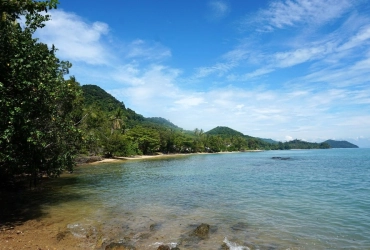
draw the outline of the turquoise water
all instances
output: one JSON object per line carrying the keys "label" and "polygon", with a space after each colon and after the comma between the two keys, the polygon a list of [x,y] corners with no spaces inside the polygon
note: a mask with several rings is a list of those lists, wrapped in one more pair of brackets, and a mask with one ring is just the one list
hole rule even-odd
{"label": "turquoise water", "polygon": [[[78,168],[72,176],[74,182],[63,188],[61,192],[75,194],[80,198],[44,207],[49,214],[74,214],[66,225],[77,237],[82,236],[89,226],[102,239],[103,243],[123,241],[129,241],[140,249],[156,249],[160,243],[177,245],[197,224],[208,223],[211,227],[210,238],[199,242],[179,245],[180,249],[219,249],[224,241],[233,249],[370,249],[370,149],[331,149],[329,150],[298,150],[196,155],[173,158],[131,161],[121,163],[92,165]],[[284,157],[289,159],[275,159],[271,157]]]}

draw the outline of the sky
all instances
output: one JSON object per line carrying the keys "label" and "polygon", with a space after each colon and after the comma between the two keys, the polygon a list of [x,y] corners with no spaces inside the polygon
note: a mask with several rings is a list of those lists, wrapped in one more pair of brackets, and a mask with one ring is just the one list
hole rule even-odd
{"label": "sky", "polygon": [[43,42],[58,47],[57,57],[72,62],[71,73],[81,85],[96,84],[121,101],[129,108],[146,117],[162,117],[187,130],[201,129],[207,131],[217,126],[227,126],[248,135],[282,141],[298,139],[320,143],[326,139],[347,140],[361,147],[370,147],[370,5],[368,0],[272,0],[268,1],[216,0],[161,0],[89,1],[59,0],[58,9],[50,12],[52,19],[36,35]]}

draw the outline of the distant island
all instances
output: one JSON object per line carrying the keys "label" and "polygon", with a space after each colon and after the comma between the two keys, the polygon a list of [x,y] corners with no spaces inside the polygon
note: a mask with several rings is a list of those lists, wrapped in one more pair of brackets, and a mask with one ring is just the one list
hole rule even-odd
{"label": "distant island", "polygon": [[325,143],[329,144],[331,148],[359,148],[358,146],[347,141],[341,141],[331,140],[327,140],[323,143]]}

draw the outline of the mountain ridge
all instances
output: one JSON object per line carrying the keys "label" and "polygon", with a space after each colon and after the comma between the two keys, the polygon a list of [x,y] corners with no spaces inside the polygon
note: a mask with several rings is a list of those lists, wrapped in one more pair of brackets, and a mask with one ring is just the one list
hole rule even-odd
{"label": "mountain ridge", "polygon": [[[121,109],[125,117],[128,128],[132,128],[138,125],[171,129],[189,134],[193,131],[187,131],[176,125],[164,118],[160,117],[145,117],[131,109],[126,107],[124,103],[119,101],[113,96],[97,85],[81,85],[86,106],[96,106],[106,113],[114,113],[114,110]],[[299,140],[295,140],[288,142],[282,142],[269,139],[265,139],[243,134],[243,133],[234,129],[224,126],[216,126],[203,134],[208,135],[219,136],[223,138],[243,138],[248,141],[250,147],[257,147],[275,149],[290,149],[302,147],[305,148],[358,148],[358,146],[346,141],[339,141],[329,140],[319,143],[312,143]]]}
{"label": "mountain ridge", "polygon": [[331,148],[359,148],[358,146],[354,144],[344,140],[339,141],[335,140],[332,140],[330,139],[323,142],[330,144]]}

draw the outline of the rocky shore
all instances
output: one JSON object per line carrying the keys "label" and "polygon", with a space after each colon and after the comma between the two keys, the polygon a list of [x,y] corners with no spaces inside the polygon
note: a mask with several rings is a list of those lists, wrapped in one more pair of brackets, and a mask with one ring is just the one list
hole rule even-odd
{"label": "rocky shore", "polygon": [[[40,250],[51,249],[81,249],[114,250],[135,250],[144,249],[143,245],[137,244],[138,239],[134,237],[126,237],[117,241],[110,239],[104,238],[97,232],[87,230],[85,235],[79,237],[73,234],[73,230],[62,228],[56,223],[51,223],[46,220],[31,220],[19,225],[6,227],[3,224],[0,231],[0,249],[36,249]],[[210,236],[214,230],[211,225],[202,223],[194,229],[182,235],[179,239],[178,243],[164,243],[158,242],[148,246],[145,249],[170,250],[203,249],[198,247],[202,241],[210,240]],[[223,242],[219,242],[219,250],[230,250],[229,244],[226,240]],[[148,231],[153,232],[160,229],[154,224],[149,227]],[[142,232],[138,238],[143,238],[148,237],[148,233]]]}

